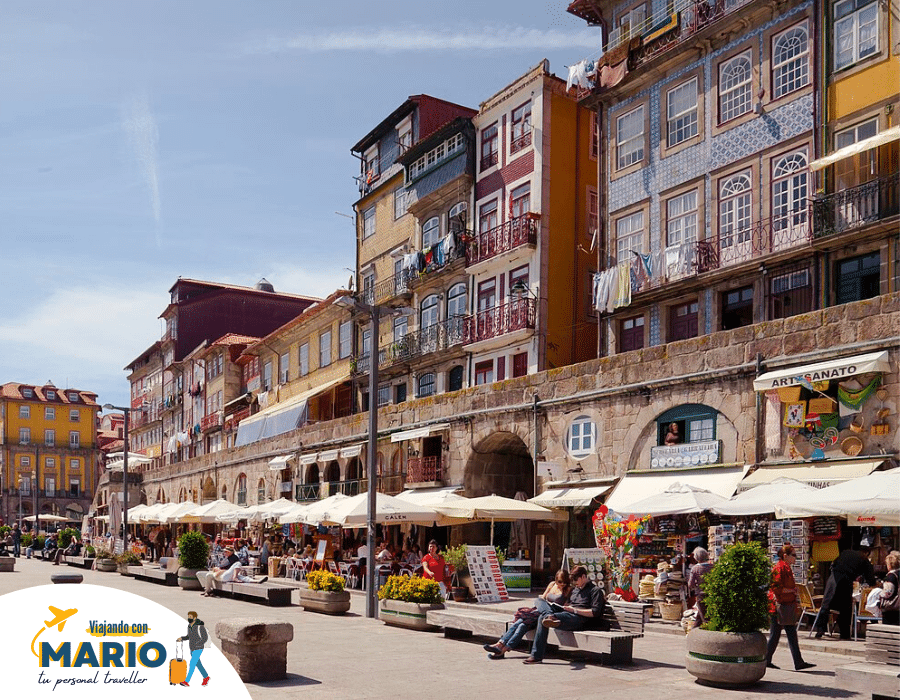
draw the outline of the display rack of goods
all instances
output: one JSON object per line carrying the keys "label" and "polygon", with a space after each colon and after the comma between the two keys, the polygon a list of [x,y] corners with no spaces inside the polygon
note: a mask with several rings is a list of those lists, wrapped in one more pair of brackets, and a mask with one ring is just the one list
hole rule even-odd
{"label": "display rack of goods", "polygon": [[710,560],[714,561],[721,556],[726,546],[734,543],[734,526],[731,524],[722,524],[708,527],[708,549],[710,556]]}
{"label": "display rack of goods", "polygon": [[777,551],[783,544],[791,544],[796,549],[796,559],[792,567],[796,582],[800,584],[808,583],[810,530],[808,523],[803,520],[776,520],[769,523],[768,540],[768,551],[773,562],[777,560]]}

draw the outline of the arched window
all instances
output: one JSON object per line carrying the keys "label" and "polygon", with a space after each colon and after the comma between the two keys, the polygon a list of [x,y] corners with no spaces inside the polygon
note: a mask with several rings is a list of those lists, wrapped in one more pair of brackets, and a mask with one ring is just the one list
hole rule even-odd
{"label": "arched window", "polygon": [[238,476],[236,484],[236,503],[239,505],[247,505],[247,475],[242,473]]}
{"label": "arched window", "polygon": [[426,397],[434,395],[435,391],[435,375],[432,371],[421,375],[418,379],[418,388],[417,397]]}
{"label": "arched window", "polygon": [[448,212],[449,230],[457,232],[464,231],[466,228],[467,202],[459,202],[452,207]]}
{"label": "arched window", "polygon": [[589,416],[584,415],[580,415],[573,420],[568,430],[566,443],[569,454],[574,458],[579,459],[585,457],[594,452],[596,444],[596,425]]}
{"label": "arched window", "polygon": [[724,123],[750,111],[752,99],[752,72],[751,53],[749,50],[722,63],[719,72],[719,122]]}
{"label": "arched window", "polygon": [[722,181],[720,188],[720,204],[719,221],[720,241],[721,247],[729,247],[738,243],[750,241],[751,231],[752,191],[751,186],[751,180],[749,172],[744,172],[732,176]]}
{"label": "arched window", "polygon": [[437,295],[433,294],[425,298],[421,303],[420,318],[420,329],[424,329],[436,325],[439,321],[439,299]]}
{"label": "arched window", "polygon": [[457,365],[450,370],[448,374],[448,385],[447,387],[448,391],[456,391],[463,388],[464,378],[464,369],[462,365]]}
{"label": "arched window", "polygon": [[807,85],[809,81],[809,40],[807,27],[805,23],[788,30],[777,36],[773,42],[772,71],[773,100],[801,88]]}
{"label": "arched window", "polygon": [[264,479],[260,478],[258,482],[257,489],[257,503],[262,504],[266,502],[266,483]]}
{"label": "arched window", "polygon": [[677,442],[692,443],[716,440],[716,423],[718,412],[710,407],[700,404],[683,404],[667,411],[657,418],[658,434],[657,445],[665,445],[666,436],[672,423],[677,424],[680,438]]}
{"label": "arched window", "polygon": [[434,245],[439,240],[440,234],[439,217],[432,217],[423,224],[422,229],[422,249],[424,250]]}
{"label": "arched window", "polygon": [[773,219],[775,230],[781,230],[805,223],[808,198],[808,167],[806,154],[803,150],[780,157],[773,165],[772,197]]}
{"label": "arched window", "polygon": [[402,473],[402,469],[403,451],[398,449],[394,453],[391,460],[391,474],[395,474],[394,475]]}

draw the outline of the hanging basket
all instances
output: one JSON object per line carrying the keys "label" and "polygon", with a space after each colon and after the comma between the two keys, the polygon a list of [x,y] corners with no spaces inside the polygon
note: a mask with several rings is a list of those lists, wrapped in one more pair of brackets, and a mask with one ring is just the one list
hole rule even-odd
{"label": "hanging basket", "polygon": [[789,387],[781,387],[776,390],[782,403],[795,403],[799,401],[801,389],[803,387],[797,386],[793,386]]}
{"label": "hanging basket", "polygon": [[659,604],[660,613],[663,620],[674,621],[680,621],[683,613],[683,606],[682,602],[673,603],[661,602]]}

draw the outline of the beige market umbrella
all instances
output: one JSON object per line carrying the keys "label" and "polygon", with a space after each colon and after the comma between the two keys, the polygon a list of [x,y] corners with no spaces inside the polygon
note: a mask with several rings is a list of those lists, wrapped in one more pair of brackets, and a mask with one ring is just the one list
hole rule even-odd
{"label": "beige market umbrella", "polygon": [[[376,503],[374,521],[380,524],[432,524],[438,516],[433,508],[412,503],[399,498],[381,493],[375,493]],[[368,493],[365,492],[339,501],[323,511],[320,523],[338,525],[344,528],[366,527],[368,520]]]}
{"label": "beige market umbrella", "polygon": [[721,505],[728,500],[723,497],[704,489],[676,482],[672,484],[662,493],[654,494],[630,504],[626,507],[617,508],[616,512],[622,514],[650,515],[655,517],[667,515],[697,513],[714,508]]}
{"label": "beige market umbrella", "polygon": [[301,520],[285,520],[283,515],[280,521],[281,523],[292,522],[301,522],[312,525],[317,525],[323,522],[324,513],[329,509],[334,507],[335,503],[348,498],[345,494],[337,493],[309,505],[308,505],[304,515]]}
{"label": "beige market umbrella", "polygon": [[217,516],[238,510],[241,507],[224,499],[219,499],[209,503],[199,506],[178,516],[176,520],[183,523],[217,523]]}
{"label": "beige market umbrella", "polygon": [[494,495],[466,499],[462,502],[454,502],[434,507],[439,513],[460,522],[481,521],[491,521],[491,543],[493,545],[494,523],[498,521],[503,522],[522,520],[561,521],[567,520],[567,512],[549,509],[532,503]]}
{"label": "beige market umbrella", "polygon": [[162,518],[161,522],[168,523],[181,522],[180,518],[186,513],[195,509],[199,506],[191,500],[186,502],[166,504],[168,507],[162,509],[157,517]]}

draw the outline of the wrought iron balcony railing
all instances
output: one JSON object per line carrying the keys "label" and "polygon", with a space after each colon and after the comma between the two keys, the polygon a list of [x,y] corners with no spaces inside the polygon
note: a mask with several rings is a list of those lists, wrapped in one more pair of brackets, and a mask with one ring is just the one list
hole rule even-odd
{"label": "wrought iron balcony railing", "polygon": [[299,502],[316,501],[320,499],[320,483],[314,483],[310,484],[295,484],[295,500]]}
{"label": "wrought iron balcony railing", "polygon": [[386,354],[386,363],[390,364],[412,360],[434,352],[442,351],[462,343],[464,339],[465,327],[465,317],[455,317],[412,332],[404,336],[388,348]]}
{"label": "wrought iron balcony railing", "polygon": [[430,456],[432,457],[413,457],[408,459],[407,466],[406,483],[437,482],[443,481],[443,466],[441,457]]}
{"label": "wrought iron balcony railing", "polygon": [[469,344],[501,336],[518,330],[535,328],[535,300],[530,298],[511,300],[499,305],[479,312],[465,318],[464,338],[463,343]]}
{"label": "wrought iron balcony railing", "polygon": [[528,213],[509,220],[498,226],[472,236],[467,245],[466,250],[467,265],[470,266],[527,244],[536,244],[539,218],[539,214]]}
{"label": "wrought iron balcony railing", "polygon": [[390,277],[362,290],[360,297],[363,302],[370,305],[380,304],[400,296],[411,292],[410,283],[416,274],[413,270],[406,269],[396,273]]}
{"label": "wrought iron balcony railing", "polygon": [[220,427],[222,424],[222,420],[223,416],[221,411],[217,411],[201,418],[201,431],[208,431]]}
{"label": "wrought iron balcony railing", "polygon": [[822,196],[813,202],[814,237],[819,238],[857,229],[863,226],[885,220],[900,214],[900,172],[834,193]]}

